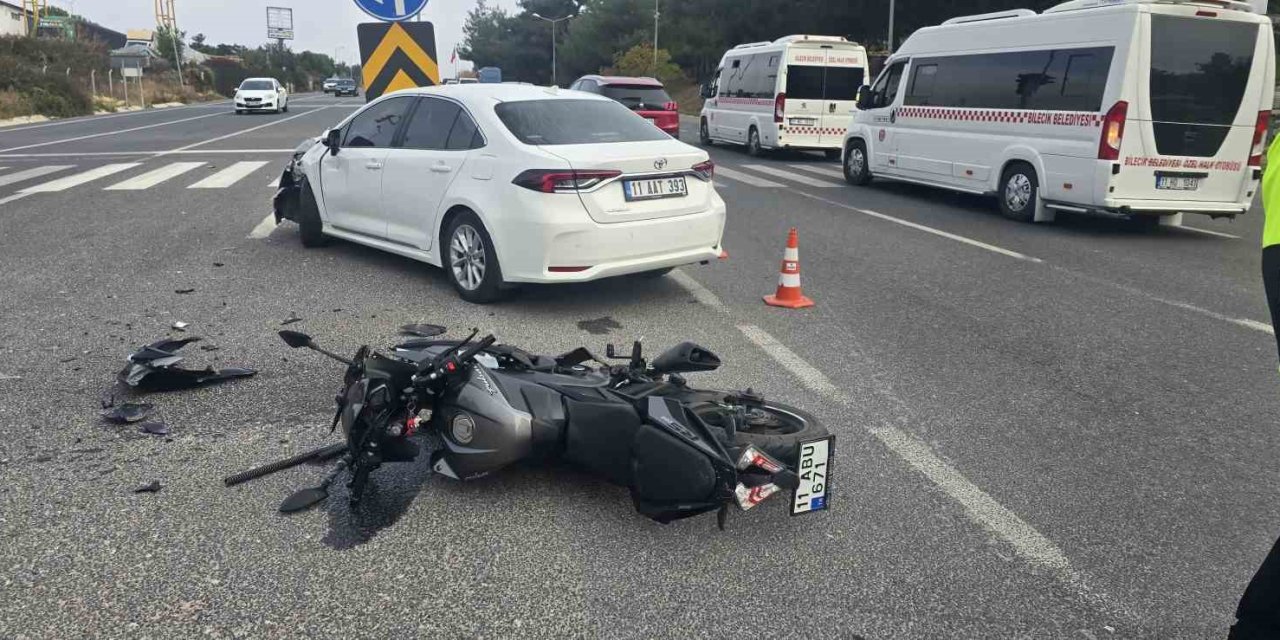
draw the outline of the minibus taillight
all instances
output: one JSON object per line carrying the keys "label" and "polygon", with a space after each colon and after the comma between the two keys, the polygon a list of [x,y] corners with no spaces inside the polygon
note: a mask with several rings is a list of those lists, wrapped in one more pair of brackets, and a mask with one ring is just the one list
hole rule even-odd
{"label": "minibus taillight", "polygon": [[775,101],[774,120],[775,123],[782,123],[784,119],[786,97],[785,93],[779,93],[776,97]]}
{"label": "minibus taillight", "polygon": [[1270,115],[1270,111],[1260,111],[1257,118],[1253,140],[1252,150],[1248,162],[1249,166],[1260,167],[1262,163],[1262,158],[1265,152],[1265,144]]}
{"label": "minibus taillight", "polygon": [[1104,118],[1102,132],[1099,144],[1098,159],[1115,161],[1119,159],[1120,146],[1122,141],[1127,113],[1128,104],[1124,101],[1118,101],[1107,113]]}

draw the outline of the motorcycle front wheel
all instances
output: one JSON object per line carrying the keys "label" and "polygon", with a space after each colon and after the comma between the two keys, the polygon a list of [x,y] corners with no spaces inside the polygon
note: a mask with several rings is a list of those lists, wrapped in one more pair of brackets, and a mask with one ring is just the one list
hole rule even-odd
{"label": "motorcycle front wheel", "polygon": [[[745,421],[738,421],[733,443],[738,446],[753,445],[767,454],[792,467],[798,462],[799,443],[827,436],[829,432],[816,418],[801,409],[775,402],[767,402],[757,406],[745,406]],[[705,422],[713,427],[726,428],[736,406],[727,398],[724,402],[697,405],[690,408]]]}

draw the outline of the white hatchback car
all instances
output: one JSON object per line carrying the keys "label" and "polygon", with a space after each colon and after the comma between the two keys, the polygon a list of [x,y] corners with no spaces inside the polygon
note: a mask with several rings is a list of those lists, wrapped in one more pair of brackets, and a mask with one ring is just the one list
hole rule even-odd
{"label": "white hatchback car", "polygon": [[288,111],[288,93],[282,84],[274,78],[247,78],[237,88],[234,98],[235,114],[256,111],[270,111],[279,113]]}
{"label": "white hatchback car", "polygon": [[634,273],[663,274],[675,267],[718,258],[727,209],[712,185],[713,165],[706,152],[673,139],[616,101],[592,94],[523,85],[493,84],[468,86],[454,85],[399,91],[372,102],[317,139],[302,144],[282,177],[275,201],[276,218],[297,221],[304,246],[317,246],[331,235],[442,267],[462,298],[480,303],[496,300],[515,283],[577,282]]}

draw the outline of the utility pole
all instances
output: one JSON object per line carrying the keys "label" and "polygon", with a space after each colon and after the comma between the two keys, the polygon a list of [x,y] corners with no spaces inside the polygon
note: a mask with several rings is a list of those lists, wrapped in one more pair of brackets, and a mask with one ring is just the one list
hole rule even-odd
{"label": "utility pole", "polygon": [[896,0],[890,0],[889,7],[889,21],[888,44],[888,50],[891,55],[894,48],[894,28],[895,8]]}
{"label": "utility pole", "polygon": [[660,12],[659,11],[659,4],[660,0],[655,0],[654,19],[653,59],[652,73],[655,78],[657,77],[658,53],[658,43],[659,21]]}
{"label": "utility pole", "polygon": [[557,75],[556,52],[556,34],[558,23],[570,19],[575,16],[568,15],[555,19],[546,18],[537,13],[533,13],[532,16],[536,18],[547,22],[551,24],[552,34],[552,84],[558,87]]}
{"label": "utility pole", "polygon": [[37,36],[41,17],[44,14],[46,6],[46,0],[23,0],[23,6],[22,6],[27,28],[27,35],[33,38]]}
{"label": "utility pole", "polygon": [[156,23],[158,27],[167,31],[172,39],[172,46],[179,78],[180,86],[186,86],[183,78],[181,54],[178,41],[180,37],[177,27],[174,0],[155,0]]}

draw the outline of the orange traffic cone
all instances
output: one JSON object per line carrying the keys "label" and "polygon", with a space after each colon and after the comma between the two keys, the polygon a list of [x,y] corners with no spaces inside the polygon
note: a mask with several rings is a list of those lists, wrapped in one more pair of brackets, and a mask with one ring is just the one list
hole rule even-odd
{"label": "orange traffic cone", "polygon": [[801,286],[798,253],[798,237],[796,228],[791,228],[789,234],[781,269],[779,283],[775,295],[767,295],[762,297],[767,305],[796,309],[814,306],[814,302],[803,295]]}

